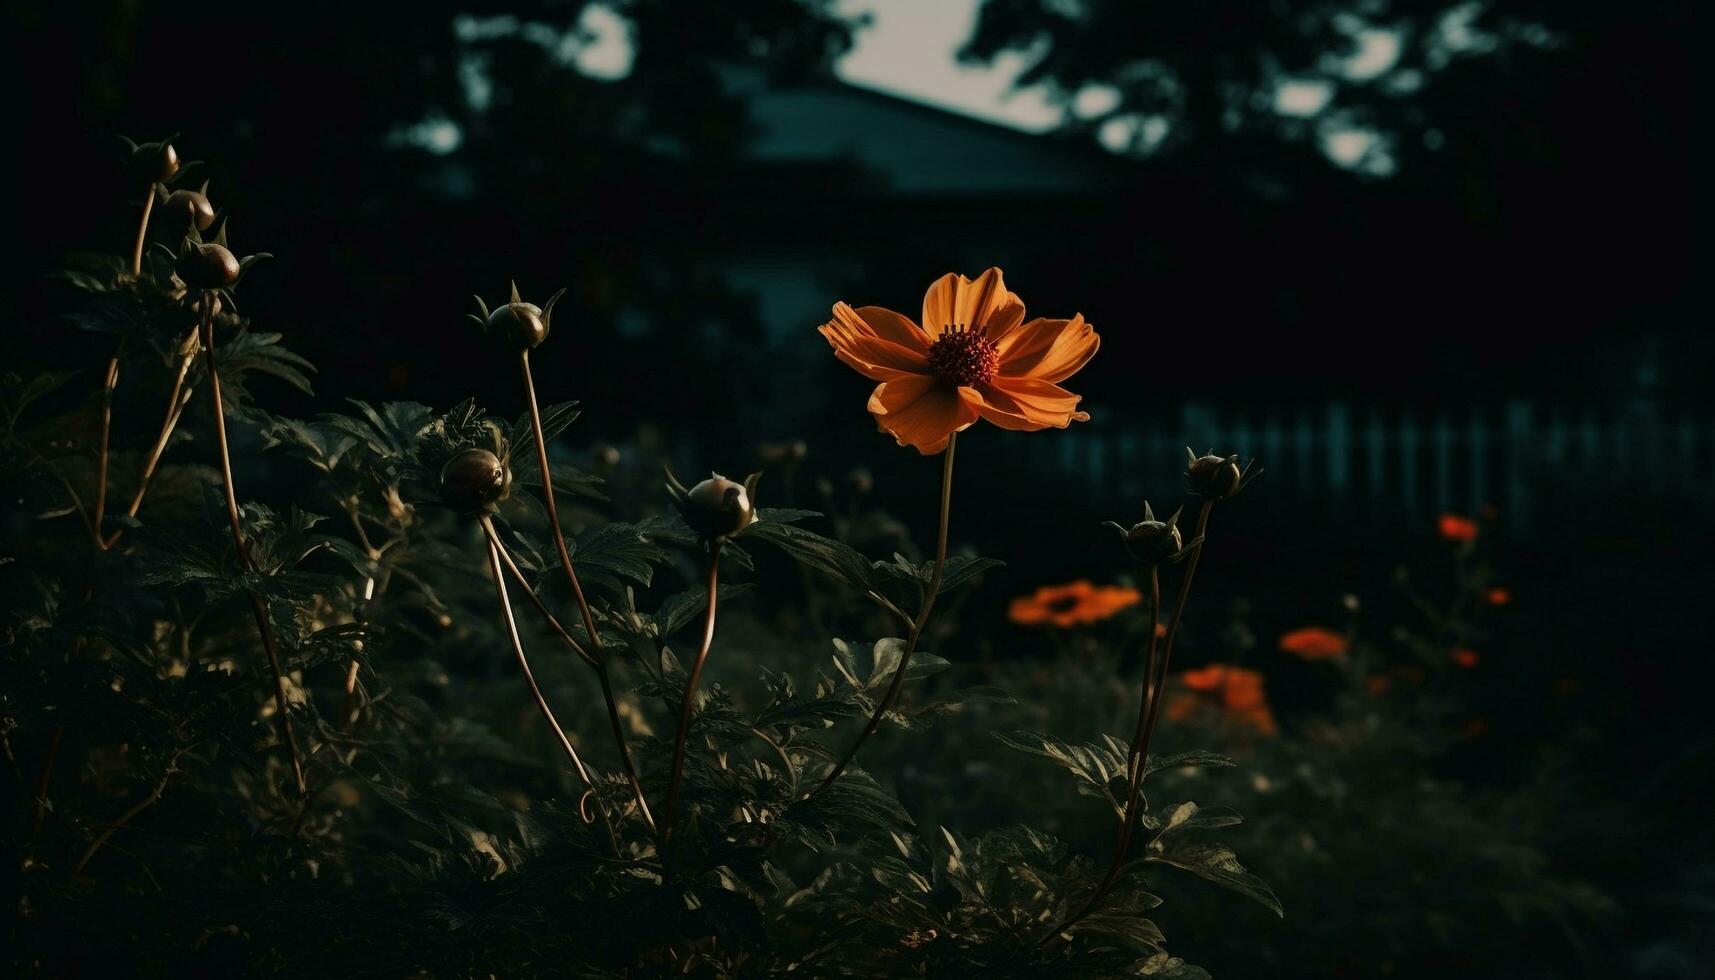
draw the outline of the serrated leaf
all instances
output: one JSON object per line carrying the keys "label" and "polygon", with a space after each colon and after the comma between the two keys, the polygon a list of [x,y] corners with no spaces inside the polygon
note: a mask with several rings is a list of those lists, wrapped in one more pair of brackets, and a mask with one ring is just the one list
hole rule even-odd
{"label": "serrated leaf", "polygon": [[992,558],[956,556],[947,560],[938,594],[942,594],[955,590],[992,569],[1004,566],[1004,562]]}
{"label": "serrated leaf", "polygon": [[[684,626],[705,609],[707,604],[707,589],[698,588],[674,594],[663,601],[652,618],[656,636],[664,639]],[[717,592],[717,601],[724,603],[751,590],[753,586],[749,583],[720,583]]]}
{"label": "serrated leaf", "polygon": [[866,589],[870,563],[862,554],[844,544],[791,524],[759,520],[744,531],[741,539],[746,542],[761,541],[779,548],[801,564],[850,585]]}
{"label": "serrated leaf", "polygon": [[1244,868],[1232,850],[1224,845],[1203,843],[1185,843],[1160,853],[1149,854],[1145,860],[1182,869],[1247,896],[1275,912],[1277,916],[1285,917],[1283,907],[1267,884]]}

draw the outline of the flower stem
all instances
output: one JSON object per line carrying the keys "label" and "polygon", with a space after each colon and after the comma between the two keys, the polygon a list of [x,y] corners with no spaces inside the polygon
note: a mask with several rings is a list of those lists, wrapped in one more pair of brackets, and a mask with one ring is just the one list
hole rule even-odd
{"label": "flower stem", "polygon": [[923,603],[916,618],[912,620],[900,661],[887,690],[877,705],[865,728],[810,796],[821,792],[834,783],[852,762],[863,743],[878,730],[884,716],[893,705],[901,691],[909,663],[932,611],[939,593],[945,565],[956,436],[956,432],[950,436],[944,455],[936,551],[930,582],[927,586]]}
{"label": "flower stem", "polygon": [[104,551],[107,547],[103,537],[103,529],[108,485],[109,449],[111,431],[113,395],[118,383],[120,362],[126,343],[126,338],[120,338],[107,366],[101,399],[96,486],[92,524],[94,543]]}
{"label": "flower stem", "polygon": [[596,668],[600,680],[615,741],[642,817],[653,833],[657,828],[640,783],[618,712],[617,702],[614,696],[607,661],[590,607],[574,567],[557,512],[545,436],[528,356],[528,349],[520,352],[521,368],[542,479],[542,495],[557,551],[582,619],[590,649],[597,662]]}
{"label": "flower stem", "polygon": [[131,267],[131,272],[133,279],[140,278],[142,258],[146,237],[146,233],[150,219],[155,198],[155,182],[151,181],[148,186],[135,241]]}
{"label": "flower stem", "polygon": [[[103,527],[106,505],[113,394],[118,382],[120,360],[126,346],[126,338],[121,337],[107,366],[102,397],[95,499],[94,503],[93,534],[96,546],[104,550],[112,546],[103,539]],[[151,181],[148,186],[135,242],[130,274],[133,280],[140,279],[143,247],[155,197],[155,184]]]}
{"label": "flower stem", "polygon": [[1140,760],[1148,748],[1158,717],[1162,692],[1174,644],[1184,620],[1189,595],[1199,564],[1209,520],[1216,499],[1206,498],[1200,509],[1193,537],[1196,543],[1188,560],[1186,573],[1180,584],[1173,620],[1168,626],[1162,653],[1154,681],[1155,695],[1151,702],[1142,742],[1138,750]]}
{"label": "flower stem", "polygon": [[679,726],[676,733],[662,837],[664,842],[669,841],[674,827],[678,799],[682,782],[686,745],[701,675],[712,645],[718,608],[718,561],[722,545],[718,542],[710,546],[707,585],[707,602],[701,643],[690,669],[684,695]]}
{"label": "flower stem", "polygon": [[77,879],[91,860],[117,831],[123,828],[145,810],[159,801],[173,776],[178,772],[177,762],[187,749],[179,749],[172,757],[165,772],[149,793],[120,815],[99,834],[84,851],[76,863],[69,877],[73,882]]}
{"label": "flower stem", "polygon": [[[243,536],[242,525],[232,473],[230,448],[226,430],[220,382],[214,353],[213,292],[204,291],[201,329],[204,347],[207,352],[207,366],[224,491],[232,537],[240,561],[247,571],[256,572],[256,567]],[[284,740],[290,753],[297,792],[301,796],[306,794],[307,788],[302,761],[290,717],[286,683],[266,606],[259,596],[247,590],[257,628],[274,681],[274,694]]]}
{"label": "flower stem", "polygon": [[600,805],[599,792],[591,775],[559,723],[534,677],[521,641],[505,584],[506,573],[501,560],[501,544],[490,520],[484,515],[482,525],[488,537],[490,566],[503,619],[517,663],[541,714],[555,735],[577,774],[587,788],[597,793],[597,806],[616,854],[620,852],[617,836],[605,806]]}
{"label": "flower stem", "polygon": [[1113,886],[1123,868],[1141,813],[1142,784],[1149,746],[1158,716],[1173,645],[1182,622],[1201,553],[1214,498],[1207,498],[1200,508],[1186,573],[1180,584],[1174,616],[1167,630],[1160,657],[1156,657],[1160,602],[1159,569],[1153,565],[1150,570],[1152,602],[1149,632],[1149,655],[1145,662],[1146,673],[1137,726],[1128,758],[1129,775],[1127,801],[1122,813],[1113,862],[1108,872],[1076,913],[1042,939],[1041,944],[1063,933],[1088,915]]}
{"label": "flower stem", "polygon": [[[126,513],[128,518],[135,518],[149,489],[160,460],[175,428],[190,400],[190,394],[184,390],[184,384],[197,352],[196,331],[194,327],[191,335],[185,339],[186,352],[181,355],[178,370],[167,401],[167,408],[159,433],[147,459]],[[104,549],[112,549],[126,529],[122,527],[114,530],[103,543]]]}
{"label": "flower stem", "polygon": [[576,654],[587,663],[593,666],[597,665],[596,659],[571,635],[546,606],[535,589],[531,586],[509,551],[503,544],[500,553],[509,573],[529,598],[535,609],[554,633]]}

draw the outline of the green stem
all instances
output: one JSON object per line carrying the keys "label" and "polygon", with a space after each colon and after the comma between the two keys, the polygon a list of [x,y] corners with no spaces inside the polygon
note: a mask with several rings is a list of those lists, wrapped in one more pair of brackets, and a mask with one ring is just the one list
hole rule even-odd
{"label": "green stem", "polygon": [[642,818],[653,833],[658,829],[642,788],[618,712],[617,701],[613,694],[607,661],[590,607],[572,561],[558,514],[551,474],[544,430],[530,366],[528,349],[520,352],[521,368],[542,479],[543,499],[558,554],[580,613],[592,654],[598,662],[597,668],[616,744]]}
{"label": "green stem", "polygon": [[69,877],[73,882],[77,879],[91,860],[117,831],[128,825],[130,821],[160,800],[171,779],[177,772],[177,762],[186,750],[181,748],[173,756],[168,765],[167,770],[148,794],[124,812],[103,830],[84,851],[75,865]]}
{"label": "green stem", "polygon": [[1149,632],[1149,657],[1146,663],[1146,676],[1138,723],[1128,758],[1129,773],[1127,803],[1123,812],[1112,865],[1100,883],[1076,913],[1042,939],[1042,944],[1064,932],[1088,915],[1113,886],[1122,870],[1141,816],[1141,791],[1148,750],[1158,717],[1173,645],[1183,621],[1189,594],[1199,564],[1208,522],[1215,498],[1207,498],[1200,508],[1186,573],[1180,584],[1174,616],[1168,627],[1159,660],[1155,656],[1160,597],[1158,568],[1151,566],[1152,611]]}
{"label": "green stem", "polygon": [[[204,291],[201,328],[207,363],[219,458],[231,533],[240,561],[247,570],[254,574],[256,567],[243,536],[241,517],[232,474],[230,448],[225,425],[221,387],[214,353],[213,292]],[[257,628],[274,681],[274,694],[284,740],[290,753],[296,788],[300,798],[306,794],[307,786],[301,757],[290,717],[286,683],[266,606],[258,595],[247,590]]]}
{"label": "green stem", "polygon": [[707,585],[707,603],[700,647],[692,663],[686,685],[678,729],[676,733],[662,837],[664,842],[670,841],[675,822],[677,803],[682,783],[685,751],[701,676],[710,651],[715,631],[718,603],[718,561],[722,545],[718,541],[710,546],[709,553]]}
{"label": "green stem", "polygon": [[[176,376],[168,398],[166,413],[156,440],[146,461],[137,486],[126,511],[127,517],[136,518],[165,449],[190,398],[190,393],[184,389],[184,384],[197,352],[197,329],[193,328],[192,335],[187,337],[184,345],[186,352],[182,354]],[[111,549],[123,534],[125,527],[119,527],[103,543],[104,548]]]}
{"label": "green stem", "polygon": [[[105,373],[102,397],[95,500],[94,504],[93,535],[96,546],[104,551],[111,546],[103,537],[103,529],[108,483],[109,445],[111,432],[113,395],[117,385],[121,357],[126,347],[126,338],[120,337]],[[143,247],[155,197],[154,184],[151,180],[148,188],[135,242],[131,270],[133,281],[140,278]]]}
{"label": "green stem", "polygon": [[956,432],[950,438],[944,454],[936,552],[931,578],[926,590],[924,601],[917,616],[911,623],[906,643],[892,680],[865,728],[810,796],[814,796],[833,784],[852,762],[863,743],[877,731],[886,712],[891,709],[901,691],[909,663],[935,604],[939,592],[945,566],[956,437]]}
{"label": "green stem", "polygon": [[621,852],[616,832],[605,806],[601,805],[598,789],[591,775],[555,716],[533,674],[523,647],[505,584],[506,574],[501,557],[501,544],[491,522],[485,515],[481,522],[488,538],[490,566],[503,619],[516,661],[540,712],[556,737],[578,776],[585,786],[597,795],[597,806],[616,854]]}

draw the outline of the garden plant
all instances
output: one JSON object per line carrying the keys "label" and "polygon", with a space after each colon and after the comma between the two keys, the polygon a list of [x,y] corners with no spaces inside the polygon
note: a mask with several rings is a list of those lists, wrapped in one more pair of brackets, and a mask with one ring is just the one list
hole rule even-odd
{"label": "garden plant", "polygon": [[[1014,601],[1012,619],[1035,629],[1107,631],[1099,655],[1054,666],[959,665],[935,653],[966,598],[1001,561],[958,549],[959,505],[956,447],[993,426],[1043,437],[1091,418],[1063,385],[1098,352],[1099,335],[1083,318],[1030,318],[997,269],[933,280],[919,317],[838,302],[821,332],[836,358],[877,384],[865,409],[883,434],[874,450],[922,456],[920,500],[935,540],[879,556],[858,550],[852,515],[768,505],[777,475],[716,458],[691,475],[648,462],[646,479],[574,450],[580,373],[604,367],[537,353],[579,344],[561,299],[478,301],[469,341],[516,356],[516,401],[502,406],[351,403],[304,419],[269,410],[270,385],[311,393],[311,370],[239,288],[272,268],[249,254],[173,139],[136,145],[114,177],[138,194],[141,218],[123,254],[76,256],[64,274],[65,326],[112,336],[110,359],[86,372],[5,376],[0,571],[0,735],[10,786],[0,829],[17,906],[5,957],[18,975],[120,975],[1202,977],[1197,950],[1272,946],[1238,907],[1293,912],[1240,858],[1289,873],[1288,899],[1325,872],[1293,842],[1318,834],[1327,751],[1423,759],[1475,729],[1435,693],[1435,677],[1480,663],[1459,632],[1499,587],[1479,570],[1403,667],[1342,629],[1282,639],[1286,654],[1339,668],[1340,706],[1313,743],[1282,739],[1254,664],[1174,661],[1180,638],[1229,619],[1198,606],[1195,586],[1219,572],[1225,508],[1269,506],[1256,467],[1229,453],[1188,454],[1185,501],[1151,501],[1112,526],[1111,553],[1133,569],[1121,586],[1081,584]],[[1603,915],[1603,899],[1574,882],[1544,881],[1524,846],[1483,868],[1529,915]],[[930,808],[907,806],[901,785],[938,777],[965,788]],[[1409,804],[1459,809],[1448,794],[1403,778],[1388,820]],[[1409,697],[1424,726],[1376,722],[1377,707]],[[1181,897],[1197,914],[1168,938],[1157,924]],[[1164,724],[1207,745],[1159,752]],[[1473,814],[1466,834],[1488,845],[1504,830]],[[1030,555],[1028,526],[1006,548]]]}

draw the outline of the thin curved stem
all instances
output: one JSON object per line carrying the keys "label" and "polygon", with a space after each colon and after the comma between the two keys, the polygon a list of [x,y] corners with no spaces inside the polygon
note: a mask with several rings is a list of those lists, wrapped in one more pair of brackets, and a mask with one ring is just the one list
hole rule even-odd
{"label": "thin curved stem", "polygon": [[1212,497],[1205,500],[1200,509],[1193,539],[1196,543],[1188,560],[1186,573],[1180,584],[1173,620],[1168,626],[1162,653],[1155,680],[1156,693],[1145,728],[1140,752],[1146,752],[1153,733],[1160,709],[1161,696],[1174,644],[1184,620],[1189,595],[1199,564],[1206,537],[1206,530],[1215,501]]}
{"label": "thin curved stem", "polygon": [[1158,640],[1157,634],[1160,621],[1160,580],[1159,567],[1152,564],[1149,569],[1150,611],[1143,682],[1134,737],[1128,753],[1128,787],[1126,799],[1122,807],[1113,861],[1109,870],[1081,906],[1061,924],[1042,937],[1038,944],[1044,944],[1084,919],[1116,881],[1123,866],[1141,793],[1143,761],[1138,755],[1146,740],[1146,730],[1151,704],[1159,693],[1155,680]]}
{"label": "thin curved stem", "polygon": [[75,881],[94,857],[117,831],[128,825],[130,821],[160,800],[171,779],[177,772],[177,762],[186,750],[181,748],[172,757],[165,772],[149,793],[120,815],[99,834],[83,852],[69,875],[70,880]]}
{"label": "thin curved stem", "polygon": [[670,841],[675,822],[678,799],[682,783],[686,746],[701,675],[712,645],[718,609],[718,562],[722,545],[718,541],[709,547],[707,587],[707,602],[701,643],[690,669],[684,694],[679,725],[676,733],[662,837],[664,842]]}
{"label": "thin curved stem", "polygon": [[1207,498],[1201,506],[1185,575],[1180,583],[1173,620],[1169,623],[1159,659],[1155,658],[1156,642],[1155,635],[1159,621],[1159,571],[1152,566],[1151,581],[1153,599],[1150,632],[1150,656],[1146,664],[1146,677],[1137,730],[1128,758],[1129,778],[1127,803],[1122,818],[1111,868],[1077,913],[1042,939],[1043,944],[1081,921],[1109,891],[1123,869],[1141,815],[1140,800],[1148,749],[1158,717],[1173,645],[1183,621],[1189,594],[1200,560],[1214,498]]}
{"label": "thin curved stem", "polygon": [[796,767],[792,761],[788,748],[777,741],[761,729],[755,726],[751,726],[750,731],[774,750],[784,765],[783,771],[790,783],[789,796],[796,798],[799,778]]}
{"label": "thin curved stem", "polygon": [[[519,567],[507,548],[502,544],[500,554],[507,570],[530,600],[533,606],[549,627],[571,650],[592,667],[599,666],[598,661],[571,635],[546,606]],[[487,523],[489,518],[482,519]]]}
{"label": "thin curved stem", "polygon": [[[103,550],[111,546],[105,541],[103,528],[108,484],[109,447],[111,431],[113,395],[118,382],[120,360],[126,346],[127,338],[121,337],[107,366],[102,397],[93,527],[94,543]],[[150,181],[146,195],[135,241],[130,273],[134,281],[140,277],[143,248],[155,197],[155,183]]]}
{"label": "thin curved stem", "polygon": [[105,551],[107,546],[103,537],[103,530],[108,486],[109,450],[111,432],[113,395],[118,383],[121,357],[126,345],[126,338],[121,337],[107,366],[101,400],[99,440],[94,509],[92,524],[94,544]]}
{"label": "thin curved stem", "polygon": [[506,575],[500,555],[500,544],[491,524],[485,516],[482,522],[488,537],[490,566],[505,627],[520,670],[541,714],[555,735],[578,776],[588,789],[597,792],[597,806],[616,854],[620,852],[618,839],[606,807],[601,805],[597,788],[591,775],[559,723],[534,677],[524,650],[505,584]]}
{"label": "thin curved stem", "polygon": [[[208,360],[207,365],[220,464],[231,533],[240,561],[249,572],[257,570],[243,535],[241,518],[232,473],[230,448],[225,425],[222,395],[214,350],[213,293],[204,292],[201,330]],[[267,609],[261,598],[247,589],[257,630],[274,680],[274,694],[284,740],[290,753],[296,787],[300,798],[308,792],[302,760],[291,721],[286,683]]]}
{"label": "thin curved stem", "polygon": [[131,274],[134,279],[140,277],[142,260],[147,230],[149,223],[155,198],[155,181],[150,181],[146,194],[139,225],[134,245],[131,268]]}
{"label": "thin curved stem", "polygon": [[809,796],[814,796],[833,784],[852,762],[863,743],[877,731],[886,713],[894,704],[902,688],[910,661],[938,597],[945,567],[954,458],[957,434],[955,432],[950,438],[944,454],[936,551],[931,578],[927,586],[923,603],[916,618],[911,621],[906,643],[892,680],[862,733],[858,736],[829,773]]}
{"label": "thin curved stem", "polygon": [[612,731],[641,815],[653,834],[657,827],[641,786],[618,712],[617,701],[613,693],[607,660],[591,610],[572,561],[559,518],[553,486],[544,430],[526,349],[519,354],[522,374],[542,478],[543,499],[555,545],[579,611],[592,654],[598,662],[597,667]]}
{"label": "thin curved stem", "polygon": [[[178,370],[167,401],[167,408],[160,430],[148,456],[126,512],[127,518],[136,518],[166,447],[191,397],[191,393],[185,390],[184,384],[197,352],[197,334],[194,327],[184,346],[188,350],[181,355]],[[116,529],[106,539],[102,547],[112,549],[126,529],[122,527]]]}

